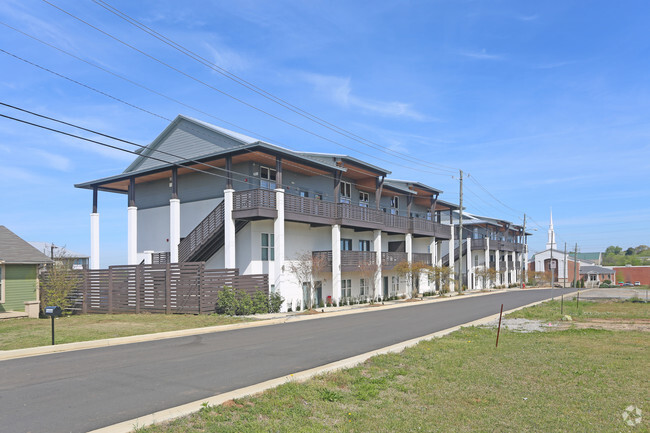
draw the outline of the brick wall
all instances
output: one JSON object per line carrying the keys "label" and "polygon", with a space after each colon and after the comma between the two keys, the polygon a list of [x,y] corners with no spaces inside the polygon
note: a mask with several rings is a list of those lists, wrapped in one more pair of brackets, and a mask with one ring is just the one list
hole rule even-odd
{"label": "brick wall", "polygon": [[628,282],[634,284],[634,282],[638,281],[642,284],[646,285],[650,285],[650,266],[625,266],[621,267],[614,267],[618,279],[621,274],[624,282]]}

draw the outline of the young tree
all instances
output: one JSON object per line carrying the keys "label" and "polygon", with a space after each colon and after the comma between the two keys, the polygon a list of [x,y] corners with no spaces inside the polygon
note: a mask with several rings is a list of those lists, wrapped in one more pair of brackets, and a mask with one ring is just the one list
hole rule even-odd
{"label": "young tree", "polygon": [[314,254],[308,250],[298,254],[298,255],[295,259],[289,262],[288,269],[291,274],[298,280],[300,286],[303,287],[306,283],[309,290],[308,308],[313,310],[314,286],[314,276],[322,275],[329,265],[327,258],[324,254]]}
{"label": "young tree", "polygon": [[497,275],[496,270],[488,266],[483,266],[476,271],[476,275],[482,278],[483,284],[484,289],[488,288],[493,285]]}
{"label": "young tree", "polygon": [[369,261],[363,261],[359,266],[359,270],[361,275],[367,282],[369,288],[370,294],[369,299],[373,302],[376,296],[376,284],[375,284],[378,273],[380,270],[380,265],[373,261],[367,260]]}
{"label": "young tree", "polygon": [[418,288],[415,283],[416,279],[420,276],[421,273],[427,273],[431,274],[433,271],[432,267],[423,262],[409,262],[405,260],[396,264],[393,270],[400,276],[406,277],[407,281],[407,285],[411,287],[411,297],[414,298],[418,296]]}
{"label": "young tree", "polygon": [[450,288],[449,284],[453,277],[454,272],[452,268],[448,266],[434,266],[432,272],[435,280],[438,282],[439,286],[438,286],[441,293],[448,293]]}
{"label": "young tree", "polygon": [[72,259],[66,256],[65,252],[61,253],[55,254],[53,263],[49,264],[41,274],[39,291],[42,311],[47,306],[60,306],[66,315],[73,303],[73,299],[74,290],[78,288],[83,281],[83,276],[81,272],[72,270]]}

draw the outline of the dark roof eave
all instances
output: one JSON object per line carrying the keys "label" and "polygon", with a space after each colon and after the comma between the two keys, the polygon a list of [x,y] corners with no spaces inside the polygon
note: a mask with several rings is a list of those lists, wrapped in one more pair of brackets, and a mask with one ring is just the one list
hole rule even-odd
{"label": "dark roof eave", "polygon": [[347,171],[345,168],[339,167],[301,156],[293,152],[282,149],[264,142],[258,142],[253,144],[237,147],[214,153],[197,158],[183,160],[148,169],[122,173],[112,176],[91,181],[75,184],[74,187],[82,189],[91,189],[96,186],[103,191],[124,193],[123,191],[106,188],[101,188],[102,184],[111,183],[124,180],[135,177],[167,171],[176,166],[194,164],[194,160],[200,163],[219,157],[251,150],[257,148],[274,151],[286,157],[303,163],[307,162],[311,164],[316,165],[323,170],[336,170],[344,172]]}

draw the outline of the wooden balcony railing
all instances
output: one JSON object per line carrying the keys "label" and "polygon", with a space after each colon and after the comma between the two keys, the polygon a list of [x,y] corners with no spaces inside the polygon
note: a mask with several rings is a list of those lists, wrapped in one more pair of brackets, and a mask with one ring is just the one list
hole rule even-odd
{"label": "wooden balcony railing", "polygon": [[421,262],[427,265],[432,265],[431,254],[427,253],[413,253],[412,256],[412,261],[415,262]]}
{"label": "wooden balcony railing", "polygon": [[275,191],[263,189],[251,189],[253,190],[236,191],[233,195],[233,210],[239,210],[259,208],[276,209],[276,195]]}
{"label": "wooden balcony railing", "polygon": [[216,236],[218,236],[220,230],[223,230],[224,220],[224,204],[222,201],[218,206],[205,217],[179,244],[179,261],[182,262],[188,261],[198,250],[202,248]]}
{"label": "wooden balcony railing", "polygon": [[382,269],[389,270],[393,269],[396,264],[403,261],[407,261],[407,253],[403,252],[381,252],[382,260]]}
{"label": "wooden balcony railing", "polygon": [[[376,261],[376,253],[371,251],[351,251],[345,250],[341,252],[341,272],[349,272],[362,271],[365,265],[374,265]],[[314,257],[322,257],[326,262],[326,271],[331,272],[332,270],[332,251],[315,251],[312,253]]]}
{"label": "wooden balcony railing", "polygon": [[318,217],[332,220],[336,219],[338,214],[337,207],[335,203],[287,194],[285,196],[285,212],[299,214],[307,216]]}

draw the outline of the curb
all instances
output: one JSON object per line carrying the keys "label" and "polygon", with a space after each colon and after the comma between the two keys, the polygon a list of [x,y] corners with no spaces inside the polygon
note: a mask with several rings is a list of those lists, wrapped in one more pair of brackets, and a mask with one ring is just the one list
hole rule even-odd
{"label": "curb", "polygon": [[[505,293],[504,289],[499,291],[474,293],[457,296],[429,299],[417,302],[413,302],[384,305],[380,307],[362,307],[311,315],[292,315],[279,318],[262,319],[257,321],[226,325],[187,329],[106,339],[67,343],[50,346],[41,346],[29,348],[0,351],[0,361],[51,354],[137,343],[204,334],[251,328],[262,326],[268,326],[298,321],[322,319],[346,315],[380,311],[396,308],[401,308],[439,302],[444,302],[471,297]],[[507,289],[513,291],[524,289]]]}
{"label": "curb", "polygon": [[[485,317],[420,337],[412,339],[324,365],[292,374],[288,376],[283,376],[246,387],[224,393],[146,415],[109,426],[94,430],[88,433],[130,433],[136,429],[172,420],[198,412],[207,405],[220,405],[229,400],[255,395],[289,382],[303,382],[315,376],[356,366],[375,356],[390,353],[398,353],[423,341],[430,340],[443,337],[464,327],[481,325],[489,322],[499,317],[499,313]],[[538,301],[503,312],[504,315],[529,307],[541,304],[549,300]],[[577,292],[573,292],[566,295],[571,295]]]}

